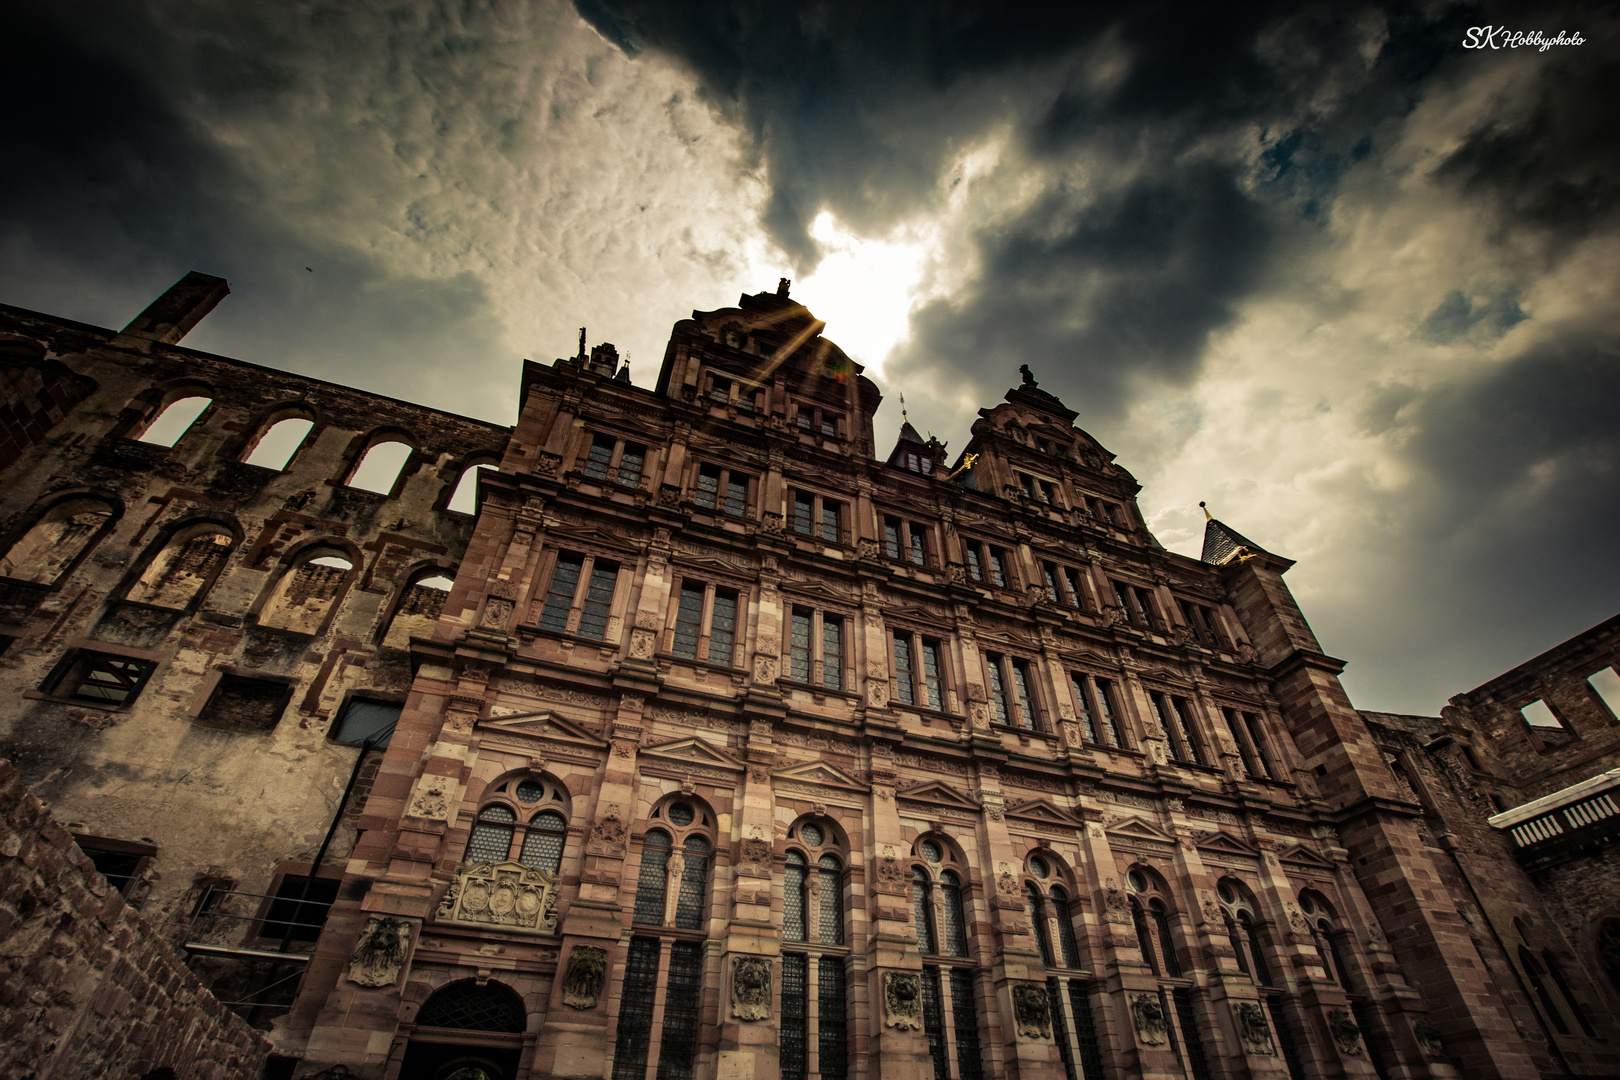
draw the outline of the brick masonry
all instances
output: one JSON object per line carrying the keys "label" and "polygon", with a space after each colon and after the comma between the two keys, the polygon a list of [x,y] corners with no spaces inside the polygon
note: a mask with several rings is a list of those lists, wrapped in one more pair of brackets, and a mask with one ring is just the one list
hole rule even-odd
{"label": "brick masonry", "polygon": [[143,1077],[165,1067],[188,1080],[248,1080],[262,1075],[269,1050],[268,1041],[216,1001],[138,912],[129,908],[7,762],[0,761],[0,1075],[17,1080],[74,1080],[90,1076]]}

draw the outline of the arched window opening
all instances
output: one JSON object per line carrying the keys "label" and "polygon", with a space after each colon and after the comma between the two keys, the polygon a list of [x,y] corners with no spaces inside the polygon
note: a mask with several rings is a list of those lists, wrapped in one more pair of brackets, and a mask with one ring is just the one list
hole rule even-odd
{"label": "arched window opening", "polygon": [[1042,961],[1048,967],[1057,967],[1047,920],[1044,896],[1034,883],[1027,883],[1025,887],[1026,910]]}
{"label": "arched window opening", "polygon": [[510,808],[499,805],[492,805],[481,810],[471,832],[465,859],[466,864],[494,863],[507,861],[516,827],[516,815]]}
{"label": "arched window opening", "polygon": [[308,634],[320,633],[345,586],[353,565],[346,556],[328,549],[317,548],[304,555],[284,573],[264,607],[259,619],[260,625]]}
{"label": "arched window opening", "polygon": [[540,813],[530,820],[518,860],[523,865],[542,870],[555,877],[559,872],[563,848],[566,837],[566,822],[561,814],[548,810]]}
{"label": "arched window opening", "polygon": [[818,861],[818,872],[820,888],[820,941],[824,944],[843,944],[843,869],[840,860],[833,854],[823,854]]}
{"label": "arched window opening", "polygon": [[1265,951],[1253,924],[1252,918],[1247,911],[1239,911],[1238,920],[1247,949],[1239,949],[1240,955],[1244,952],[1248,952],[1252,958],[1252,975],[1257,984],[1264,986],[1274,985],[1265,956]]}
{"label": "arched window opening", "polygon": [[466,865],[515,861],[553,876],[558,876],[567,835],[567,795],[561,784],[549,778],[520,774],[490,787],[487,795],[494,800],[480,808],[471,830],[464,860]]}
{"label": "arched window opening", "polygon": [[1596,1038],[1596,1033],[1584,1009],[1576,998],[1564,976],[1562,968],[1556,958],[1550,950],[1543,950],[1542,957],[1549,975],[1571,1013],[1588,1038]]}
{"label": "arched window opening", "polygon": [[391,494],[405,464],[414,450],[410,444],[395,438],[390,438],[371,444],[346,482],[347,487],[384,495]]}
{"label": "arched window opening", "polygon": [[423,1005],[416,1016],[416,1026],[452,1029],[520,1034],[524,1032],[527,1024],[527,1013],[522,1000],[514,991],[496,982],[490,982],[481,987],[471,979],[449,984],[432,995]]}
{"label": "arched window opening", "polygon": [[439,619],[453,583],[452,579],[442,571],[428,570],[413,578],[402,592],[383,640],[384,647],[408,649],[412,637],[430,638]]}
{"label": "arched window opening", "polygon": [[300,416],[292,416],[278,420],[263,431],[245,458],[243,463],[280,472],[285,470],[293,457],[303,445],[313,426],[313,420]]}
{"label": "arched window opening", "polygon": [[1078,969],[1083,966],[1074,925],[1072,913],[1066,891],[1062,886],[1053,886],[1049,894],[1054,916],[1058,927],[1062,963],[1066,968]]}
{"label": "arched window opening", "polygon": [[171,609],[184,609],[211,583],[225,562],[234,543],[233,535],[221,528],[204,526],[177,533],[149,564],[126,595],[126,600]]}
{"label": "arched window opening", "polygon": [[675,928],[680,929],[702,929],[704,915],[708,858],[711,848],[708,839],[700,835],[689,835],[683,843],[684,868],[680,878],[678,899],[675,917]]}
{"label": "arched window opening", "polygon": [[97,499],[67,499],[52,506],[7,553],[0,561],[0,576],[40,584],[54,584],[75,566],[79,560],[112,524],[114,511],[110,505]]}
{"label": "arched window opening", "polygon": [[696,802],[678,798],[654,810],[651,816],[659,823],[645,834],[633,921],[639,925],[671,927],[675,929],[703,929],[708,911],[707,874],[713,848],[713,818],[708,810]]}
{"label": "arched window opening", "polygon": [[1160,967],[1151,932],[1141,905],[1133,899],[1131,906],[1134,927],[1143,959],[1156,974],[1164,974]]}
{"label": "arched window opening", "polygon": [[446,508],[453,512],[471,515],[476,514],[478,507],[476,501],[478,473],[483,470],[492,470],[497,468],[492,464],[476,464],[462,471],[453,494]]}
{"label": "arched window opening", "polygon": [[1148,910],[1157,932],[1163,957],[1163,969],[1165,974],[1171,977],[1181,977],[1182,971],[1176,952],[1174,940],[1171,932],[1167,909],[1163,902],[1156,898],[1149,901]]}
{"label": "arched window opening", "polygon": [[672,849],[671,836],[662,830],[654,829],[648,831],[644,838],[633,918],[636,924],[657,926],[663,924],[667,895],[667,869]]}
{"label": "arched window opening", "polygon": [[[919,839],[912,854],[919,860],[913,864],[913,900],[919,948],[925,957],[921,975],[923,1024],[937,1077],[955,1075],[961,1080],[980,1080],[984,1074],[981,1052],[972,968],[951,961],[971,957],[962,882],[955,851],[938,838]],[[955,1048],[955,1070],[948,1070],[951,1046]]]}
{"label": "arched window opening", "polygon": [[784,940],[792,942],[807,942],[807,868],[805,856],[797,851],[789,851],[786,857],[784,871]]}
{"label": "arched window opening", "polygon": [[914,920],[919,950],[925,954],[934,954],[938,952],[934,923],[931,878],[922,868],[914,868],[913,873],[913,886]]}
{"label": "arched window opening", "polygon": [[207,396],[188,396],[170,402],[146,428],[138,438],[140,442],[166,447],[173,447],[187,432],[213,401]]}
{"label": "arched window opening", "polygon": [[1560,1035],[1570,1035],[1570,1029],[1547,986],[1542,967],[1532,952],[1525,946],[1521,945],[1518,950],[1521,967],[1541,1005],[1543,1013]]}

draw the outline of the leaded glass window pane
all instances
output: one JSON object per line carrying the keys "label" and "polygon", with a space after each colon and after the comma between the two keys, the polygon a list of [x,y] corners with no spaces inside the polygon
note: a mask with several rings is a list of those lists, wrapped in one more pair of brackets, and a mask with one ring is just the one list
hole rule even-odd
{"label": "leaded glass window pane", "polygon": [[824,501],[822,511],[821,531],[822,539],[830,543],[838,543],[840,539],[840,528],[839,524],[840,504],[829,501]]}
{"label": "leaded glass window pane", "polygon": [[1003,556],[999,549],[993,548],[987,548],[991,580],[997,587],[1006,587],[1007,581]]}
{"label": "leaded glass window pane", "polygon": [[449,984],[431,996],[419,1012],[416,1021],[418,1026],[519,1034],[525,1030],[528,1018],[521,999],[511,990],[497,984],[490,984],[480,987],[472,979]]}
{"label": "leaded glass window pane", "polygon": [[1148,907],[1158,933],[1164,964],[1164,974],[1171,977],[1181,977],[1181,971],[1166,911],[1162,902],[1153,899]]}
{"label": "leaded glass window pane", "polygon": [[606,477],[616,441],[609,436],[595,436],[582,471],[584,476],[591,479],[601,479]]}
{"label": "leaded glass window pane", "polygon": [[617,483],[621,486],[631,488],[638,487],[641,481],[645,458],[645,447],[635,444],[625,444],[618,468]]}
{"label": "leaded glass window pane", "polygon": [[910,705],[914,704],[914,694],[910,639],[903,635],[895,635],[893,640],[895,661],[895,678],[897,698],[902,704]]}
{"label": "leaded glass window pane", "polygon": [[1007,700],[1000,669],[1000,658],[992,654],[987,657],[987,669],[989,689],[989,701],[993,722],[1004,725],[1009,723]]}
{"label": "leaded glass window pane", "polygon": [[645,925],[663,925],[667,885],[667,867],[671,846],[670,836],[661,830],[650,830],[644,839],[633,918],[634,923]]}
{"label": "leaded glass window pane", "polygon": [[848,1055],[847,1038],[845,969],[843,958],[835,956],[823,956],[818,961],[818,1024],[819,1074],[822,1080],[842,1080],[847,1074]]}
{"label": "leaded glass window pane", "polygon": [[809,612],[796,608],[792,613],[790,628],[789,679],[802,683],[809,681],[811,656],[810,642],[811,628],[811,616]]}
{"label": "leaded glass window pane", "polygon": [[1025,884],[1026,900],[1026,913],[1031,925],[1043,963],[1049,967],[1057,967],[1052,950],[1052,945],[1045,915],[1043,898],[1034,884]]}
{"label": "leaded glass window pane", "polygon": [[691,1080],[694,1074],[693,1062],[701,1001],[702,945],[696,942],[679,941],[672,944],[657,1080]]}
{"label": "leaded glass window pane", "polygon": [[1061,603],[1060,595],[1057,583],[1054,563],[1043,563],[1044,580],[1049,598],[1054,604]]}
{"label": "leaded glass window pane", "polygon": [[556,875],[559,871],[567,824],[559,813],[547,811],[536,816],[529,824],[519,859],[522,864]]}
{"label": "leaded glass window pane", "polygon": [[583,556],[571,553],[561,553],[558,558],[552,577],[539,621],[540,629],[550,632],[564,632],[573,599],[583,567]]}
{"label": "leaded glass window pane", "polygon": [[972,581],[983,581],[983,576],[979,553],[975,547],[969,546],[964,549],[967,562],[967,572]]}
{"label": "leaded glass window pane", "polygon": [[1283,1009],[1282,1001],[1279,997],[1267,995],[1263,999],[1267,1007],[1279,1048],[1287,1068],[1290,1080],[1310,1080],[1310,1075],[1305,1068]]}
{"label": "leaded glass window pane", "polygon": [[1026,728],[1034,728],[1036,716],[1029,683],[1028,665],[1020,661],[1014,661],[1011,665],[1014,689],[1017,697],[1020,725]]}
{"label": "leaded glass window pane", "polygon": [[939,647],[937,643],[924,641],[921,648],[924,682],[929,707],[936,710],[943,709],[941,672]]}
{"label": "leaded glass window pane", "polygon": [[[1275,776],[1269,757],[1266,744],[1260,726],[1258,717],[1253,714],[1243,713],[1242,718],[1251,739],[1259,770],[1265,777],[1270,778]],[[1239,746],[1243,745],[1240,739]]]}
{"label": "leaded glass window pane", "polygon": [[637,937],[631,939],[619,1012],[614,1061],[613,1080],[644,1080],[660,959],[660,943],[655,939]]}
{"label": "leaded glass window pane", "polygon": [[1065,567],[1062,572],[1069,594],[1069,604],[1077,609],[1081,607],[1083,595],[1077,572]]}
{"label": "leaded glass window pane", "polygon": [[1112,686],[1108,680],[1098,679],[1096,683],[1098,704],[1104,720],[1104,729],[1110,740],[1110,745],[1125,748],[1126,743],[1116,710],[1113,703]]}
{"label": "leaded glass window pane", "polygon": [[1071,678],[1077,710],[1077,715],[1082,727],[1083,737],[1086,742],[1094,744],[1098,742],[1098,734],[1093,716],[1090,708],[1086,686],[1086,677],[1077,673],[1071,673]]}
{"label": "leaded glass window pane", "polygon": [[1189,989],[1177,987],[1170,990],[1184,1039],[1189,1080],[1212,1080],[1212,1075],[1199,1031]]}
{"label": "leaded glass window pane", "polygon": [[783,953],[782,960],[781,1021],[779,1040],[779,1060],[782,1080],[805,1080],[807,1075],[808,1007],[808,957],[802,954]]}
{"label": "leaded glass window pane", "polygon": [[738,599],[735,593],[716,591],[710,630],[710,638],[707,658],[710,663],[730,666],[732,662],[736,628]]}
{"label": "leaded glass window pane", "polygon": [[721,471],[718,466],[705,465],[700,468],[692,501],[700,508],[715,509],[717,505]]}
{"label": "leaded glass window pane", "polygon": [[784,941],[802,942],[807,940],[806,907],[806,877],[807,869],[803,856],[797,852],[788,852],[784,872],[784,922],[783,931]]}
{"label": "leaded glass window pane", "polygon": [[516,797],[522,802],[529,804],[538,802],[543,795],[545,790],[543,785],[533,780],[524,780],[518,784],[515,790]]}
{"label": "leaded glass window pane", "polygon": [[1071,981],[1068,988],[1070,1005],[1075,1026],[1081,1069],[1085,1080],[1105,1080],[1100,1044],[1093,1019],[1087,985],[1079,981]]}
{"label": "leaded glass window pane", "polygon": [[884,531],[885,555],[890,558],[897,560],[900,556],[900,524],[897,518],[885,518]]}
{"label": "leaded glass window pane", "polygon": [[706,872],[710,847],[709,842],[703,837],[694,835],[687,838],[684,844],[685,867],[679,886],[675,925],[679,929],[701,929],[703,925],[705,901]]}
{"label": "leaded glass window pane", "polygon": [[918,868],[913,870],[913,879],[912,890],[914,909],[913,913],[915,929],[920,952],[927,954],[937,954],[936,939],[933,922],[930,879],[922,869]]}
{"label": "leaded glass window pane", "polygon": [[796,492],[794,496],[794,502],[792,526],[794,532],[808,536],[812,534],[812,528],[814,512],[814,502],[813,497],[806,493]]}
{"label": "leaded glass window pane", "polygon": [[961,889],[958,879],[953,872],[947,871],[941,875],[941,887],[945,921],[944,944],[950,955],[957,957],[967,957],[969,953],[966,922]]}
{"label": "leaded glass window pane", "polygon": [[1059,979],[1055,977],[1048,977],[1046,985],[1049,1012],[1051,1019],[1053,1034],[1064,1070],[1066,1080],[1079,1080],[1075,1070],[1075,1064],[1069,1041],[1065,1015],[1066,1011]]}
{"label": "leaded glass window pane", "polygon": [[1193,762],[1200,765],[1207,765],[1207,759],[1203,750],[1189,702],[1179,697],[1171,697],[1171,705],[1186,739]]}
{"label": "leaded glass window pane", "polygon": [[924,966],[921,979],[924,1026],[934,1069],[935,1080],[949,1080],[948,1054],[944,1027],[942,991],[939,967]]}
{"label": "leaded glass window pane", "polygon": [[593,565],[584,597],[578,631],[579,636],[600,640],[605,638],[618,572],[617,564],[598,560]]}
{"label": "leaded glass window pane", "polygon": [[724,509],[728,515],[737,516],[743,516],[746,510],[747,492],[747,483],[746,478],[731,473],[727,479],[726,497]]}
{"label": "leaded glass window pane", "polygon": [[[1239,912],[1239,920],[1244,938],[1248,945],[1253,964],[1253,976],[1259,985],[1274,986],[1262,946],[1255,934],[1251,918],[1247,912]],[[1240,947],[1240,957],[1242,952]]]}
{"label": "leaded glass window pane", "polygon": [[682,586],[673,637],[672,651],[675,655],[695,659],[701,629],[701,620],[705,594],[705,588],[702,584],[688,583]]}
{"label": "leaded glass window pane", "polygon": [[842,866],[836,857],[829,854],[821,857],[819,861],[820,893],[820,910],[819,929],[821,944],[843,944]]}
{"label": "leaded glass window pane", "polygon": [[983,1070],[979,1039],[972,973],[966,969],[955,968],[950,971],[950,981],[958,1067],[960,1080],[982,1080]]}
{"label": "leaded glass window pane", "polygon": [[466,864],[501,862],[508,859],[515,822],[515,814],[504,806],[489,806],[481,811],[471,833],[465,859]]}
{"label": "leaded glass window pane", "polygon": [[1076,970],[1083,966],[1069,903],[1065,891],[1059,887],[1054,887],[1051,892],[1050,899],[1058,926],[1063,966]]}
{"label": "leaded glass window pane", "polygon": [[921,526],[909,526],[909,560],[916,565],[926,565],[926,557],[925,536]]}
{"label": "leaded glass window pane", "polygon": [[822,626],[823,648],[822,652],[823,662],[822,684],[825,688],[842,689],[843,682],[842,620],[824,615]]}

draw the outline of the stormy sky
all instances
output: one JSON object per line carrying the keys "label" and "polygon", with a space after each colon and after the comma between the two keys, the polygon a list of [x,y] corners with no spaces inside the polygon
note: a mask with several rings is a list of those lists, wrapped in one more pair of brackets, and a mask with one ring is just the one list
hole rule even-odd
{"label": "stormy sky", "polygon": [[[1151,528],[1172,551],[1198,554],[1201,500],[1262,546],[1299,561],[1288,577],[1327,652],[1350,661],[1345,683],[1362,708],[1422,712],[1620,610],[1620,120],[1620,17],[1612,6],[1106,4],[670,2],[79,0],[68,3],[12,2],[0,54],[8,121],[0,132],[0,301],[117,328],[189,268],[228,277],[234,292],[185,343],[499,421],[513,420],[519,360],[572,354],[578,326],[630,352],[635,381],[650,386],[672,321],[793,277],[794,290],[886,392],[877,439],[886,451],[905,393],[913,423],[961,449],[976,409],[1000,399],[1024,362],[1137,477]],[[1484,26],[1582,36],[1579,46],[1465,49]]]}

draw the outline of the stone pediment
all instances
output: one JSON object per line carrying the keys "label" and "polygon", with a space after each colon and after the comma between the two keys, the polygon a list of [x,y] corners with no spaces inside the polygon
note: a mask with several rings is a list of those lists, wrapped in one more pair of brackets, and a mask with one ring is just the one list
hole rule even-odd
{"label": "stone pediment", "polygon": [[1005,811],[1008,817],[1044,824],[1056,825],[1070,828],[1078,828],[1081,824],[1080,820],[1071,813],[1060,808],[1045,798],[1036,798],[1027,800],[1016,800],[1006,804]]}
{"label": "stone pediment", "polygon": [[743,556],[715,550],[676,550],[675,559],[680,565],[699,567],[730,574],[753,574],[755,567],[751,560]]}
{"label": "stone pediment", "polygon": [[1140,677],[1145,680],[1155,681],[1191,690],[1193,684],[1188,678],[1180,673],[1163,668],[1155,668],[1141,672]]}
{"label": "stone pediment", "polygon": [[1159,827],[1141,818],[1130,817],[1105,826],[1108,837],[1113,840],[1174,846],[1176,842],[1174,837]]}
{"label": "stone pediment", "polygon": [[1317,853],[1302,845],[1296,845],[1281,852],[1278,857],[1280,861],[1311,869],[1332,872],[1335,868],[1334,864]]}
{"label": "stone pediment", "polygon": [[548,538],[570,541],[573,545],[589,549],[602,548],[626,553],[634,549],[633,543],[622,533],[618,533],[595,527],[557,524],[549,527],[547,531]]}
{"label": "stone pediment", "polygon": [[885,620],[892,618],[907,619],[937,628],[942,616],[939,612],[931,611],[920,607],[902,606],[891,606],[884,609],[884,616]]}
{"label": "stone pediment", "polygon": [[966,794],[940,781],[924,781],[913,786],[896,790],[897,798],[909,801],[927,803],[977,813],[982,809],[979,804]]}
{"label": "stone pediment", "polygon": [[772,781],[792,781],[853,790],[864,792],[868,790],[868,786],[837,767],[825,762],[813,761],[789,766],[777,770],[772,773]]}
{"label": "stone pediment", "polygon": [[1224,832],[1217,831],[1199,838],[1196,843],[1199,850],[1210,854],[1240,857],[1250,859],[1259,859],[1261,854],[1257,848]]}
{"label": "stone pediment", "polygon": [[839,589],[818,580],[803,581],[783,582],[782,591],[795,596],[806,596],[847,605],[853,600],[848,589]]}
{"label": "stone pediment", "polygon": [[608,742],[589,730],[548,710],[530,711],[497,716],[492,715],[478,721],[475,727],[483,735],[504,735],[574,742],[599,750],[608,747]]}
{"label": "stone pediment", "polygon": [[699,737],[689,737],[682,739],[643,748],[640,752],[640,758],[655,758],[734,770],[740,773],[746,770],[746,764],[730,754]]}

